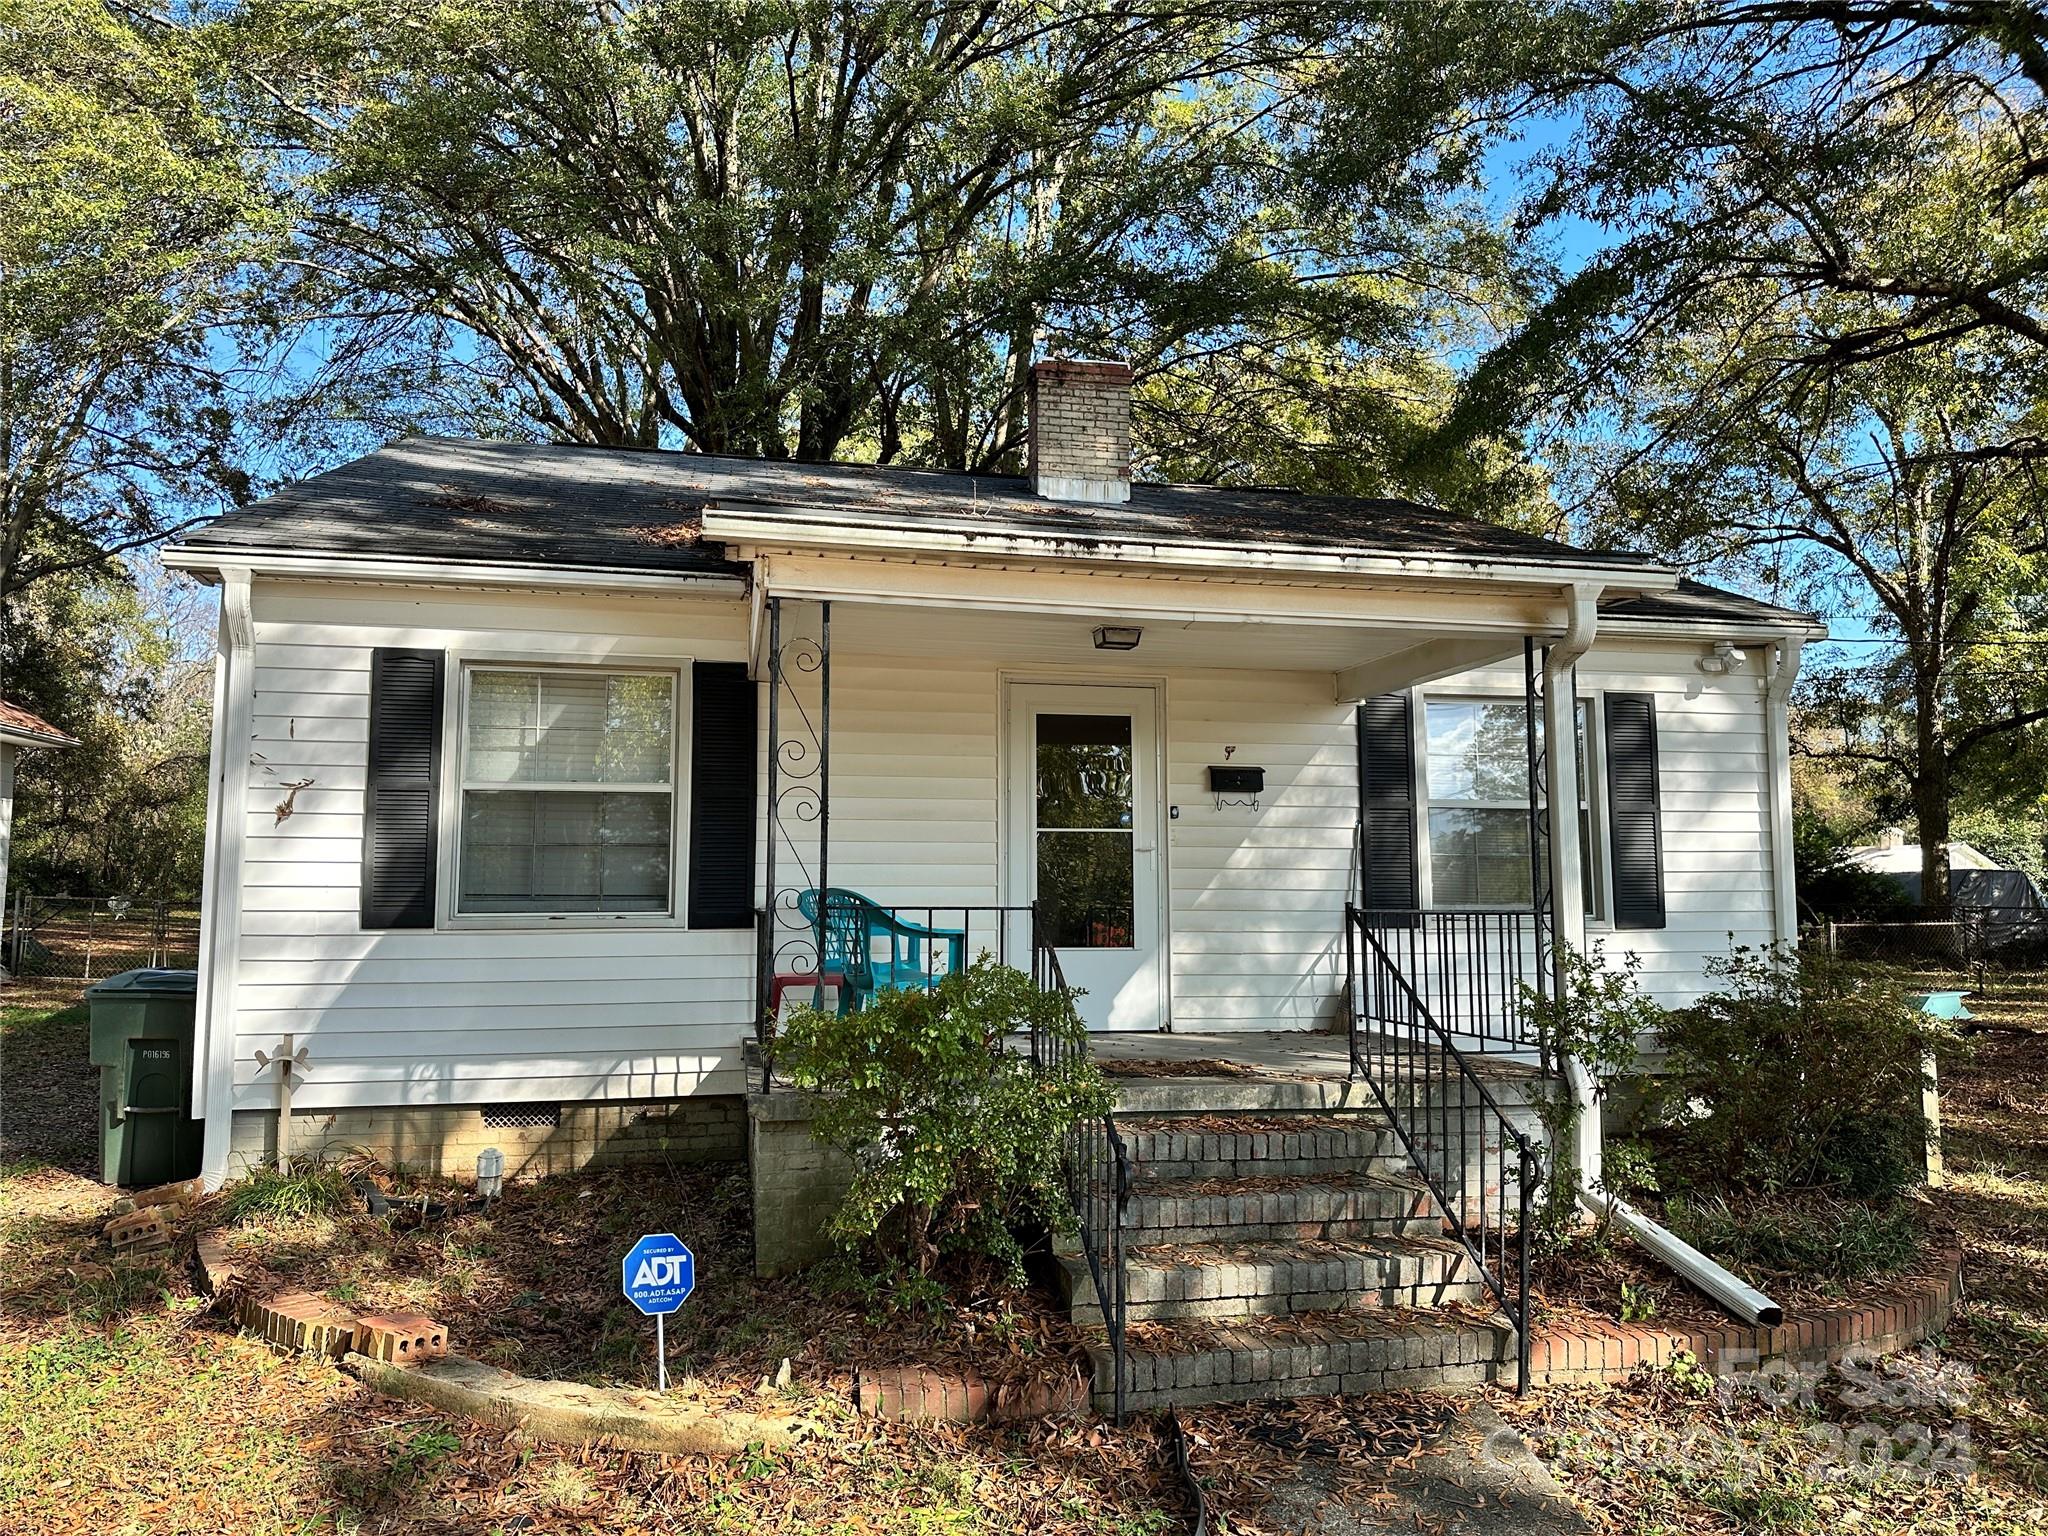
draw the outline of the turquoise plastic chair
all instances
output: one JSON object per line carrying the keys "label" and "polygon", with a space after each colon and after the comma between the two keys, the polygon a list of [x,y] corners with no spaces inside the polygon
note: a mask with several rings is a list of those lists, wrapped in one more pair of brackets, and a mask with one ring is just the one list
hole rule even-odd
{"label": "turquoise plastic chair", "polygon": [[[878,991],[931,987],[939,979],[965,967],[966,933],[907,922],[861,893],[833,887],[825,892],[824,917],[820,924],[818,890],[809,888],[798,894],[797,907],[814,928],[822,928],[820,971],[844,973],[846,980],[839,1002],[842,1015],[863,1008]],[[887,940],[886,958],[881,958],[882,940]]]}

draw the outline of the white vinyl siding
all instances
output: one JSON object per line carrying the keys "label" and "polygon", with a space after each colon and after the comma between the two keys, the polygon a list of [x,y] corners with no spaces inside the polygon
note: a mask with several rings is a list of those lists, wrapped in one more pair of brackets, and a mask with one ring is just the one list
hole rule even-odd
{"label": "white vinyl siding", "polygon": [[[639,1097],[743,1090],[739,1044],[752,1030],[754,938],[747,930],[691,932],[678,925],[361,931],[359,917],[369,664],[373,646],[424,647],[517,667],[671,668],[746,657],[747,611],[739,600],[464,593],[259,580],[255,586],[256,676],[236,1034],[236,1108],[269,1108],[274,1090],[253,1059],[289,1033],[310,1051],[301,1107]],[[1127,676],[1161,685],[1163,800],[1179,809],[1160,843],[1172,1025],[1181,1031],[1328,1027],[1339,1018],[1342,907],[1355,879],[1356,745],[1351,706],[1333,703],[1330,672],[1132,667]],[[830,881],[896,906],[988,906],[1005,901],[1002,680],[1112,681],[1116,672],[1076,673],[942,653],[870,654],[842,644],[832,657]],[[1580,667],[1580,692],[1639,691],[1657,699],[1668,928],[1614,932],[1594,922],[1611,955],[1638,953],[1644,982],[1663,1002],[1683,1002],[1703,990],[1705,959],[1772,936],[1772,857],[1762,687],[1754,668],[1711,678],[1696,671],[1697,644],[1604,641]],[[1220,762],[1266,769],[1259,807],[1215,804],[1205,769]],[[1427,693],[1520,697],[1520,663],[1431,684]],[[817,868],[814,839],[778,851],[778,885],[799,888]],[[679,738],[689,714],[685,689],[676,706]]]}
{"label": "white vinyl siding", "polygon": [[[1318,1029],[1336,1020],[1343,970],[1342,912],[1354,875],[1354,837],[1358,811],[1356,739],[1352,707],[1334,703],[1328,673],[1202,671],[1168,677],[1168,798],[1181,812],[1169,825],[1172,1010],[1175,1029],[1186,1030]],[[1206,785],[1206,768],[1224,762],[1266,769],[1266,786],[1257,810],[1233,804],[1218,808]]]}
{"label": "white vinyl siding", "polygon": [[[254,585],[256,689],[235,1047],[236,1109],[270,1108],[275,1090],[253,1059],[289,1032],[309,1050],[309,1071],[294,1093],[299,1107],[656,1097],[744,1089],[738,1045],[752,1027],[753,935],[745,930],[690,932],[677,925],[360,931],[359,904],[370,653],[377,645],[436,649],[459,654],[517,656],[521,664],[643,670],[664,658],[677,673],[692,660],[743,661],[748,623],[743,603],[723,598],[578,597],[537,593],[467,594],[260,580]],[[443,775],[459,771],[451,750]]]}

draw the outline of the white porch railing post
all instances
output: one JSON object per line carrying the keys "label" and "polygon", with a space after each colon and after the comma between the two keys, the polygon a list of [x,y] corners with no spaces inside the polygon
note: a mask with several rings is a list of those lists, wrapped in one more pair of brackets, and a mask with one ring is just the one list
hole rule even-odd
{"label": "white porch railing post", "polygon": [[[1596,625],[1597,587],[1573,586],[1566,635],[1545,657],[1543,699],[1547,829],[1550,856],[1554,997],[1561,1002],[1565,996],[1565,963],[1567,952],[1584,953],[1586,939],[1579,814],[1580,796],[1578,777],[1576,662],[1592,646]],[[1602,1135],[1600,1106],[1590,1077],[1575,1059],[1564,1063],[1571,1090],[1578,1096],[1582,1109],[1575,1152],[1582,1183],[1592,1188],[1600,1183]]]}

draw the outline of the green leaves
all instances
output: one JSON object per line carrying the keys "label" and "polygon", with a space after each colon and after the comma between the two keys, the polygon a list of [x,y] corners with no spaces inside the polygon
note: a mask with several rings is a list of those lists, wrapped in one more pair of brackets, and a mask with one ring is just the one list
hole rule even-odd
{"label": "green leaves", "polygon": [[1741,947],[1709,967],[1721,986],[1690,1007],[1670,1013],[1659,1031],[1667,1062],[1659,1090],[1674,1112],[1666,1168],[1705,1191],[1825,1188],[1857,1198],[1890,1195],[1919,1179],[1922,1066],[1928,1052],[1960,1048],[1955,1030],[1912,1009],[1893,976],[1809,950],[1784,952]]}
{"label": "green leaves", "polygon": [[262,205],[239,143],[207,104],[214,61],[194,34],[129,20],[92,0],[20,0],[0,30],[0,197],[8,210],[0,240],[0,602],[43,574],[94,565],[107,550],[160,538],[165,526],[245,494],[236,418],[226,407],[234,349],[223,333],[237,324],[258,324],[261,307],[246,285],[253,266],[273,253],[279,226]]}
{"label": "green leaves", "polygon": [[[813,1135],[847,1155],[854,1169],[851,1186],[831,1225],[835,1238],[849,1250],[869,1250],[927,1273],[944,1251],[977,1253],[1014,1268],[1022,1258],[1011,1228],[1038,1220],[1062,1229],[1072,1222],[1062,1193],[1060,1158],[1065,1135],[1076,1123],[1108,1112],[1111,1090],[1086,1054],[1084,1030],[1066,998],[1039,991],[1028,975],[984,957],[926,990],[883,992],[865,1009],[845,1017],[805,1008],[792,1015],[777,1046],[777,1062],[795,1084],[816,1096]],[[1074,1048],[1068,1065],[1041,1071],[1004,1041],[1036,1029]]]}
{"label": "green leaves", "polygon": [[[1446,201],[1471,180],[1470,129],[1456,123],[1454,45],[1395,5],[1048,6],[1027,0],[964,8],[945,3],[702,5],[666,0],[615,9],[569,0],[447,0],[430,6],[258,0],[224,24],[248,65],[236,104],[283,152],[269,157],[307,250],[302,287],[336,313],[360,367],[380,373],[392,416],[484,421],[573,440],[805,458],[876,458],[982,471],[1019,463],[1025,369],[1045,352],[1130,356],[1153,385],[1139,428],[1156,440],[1155,471],[1347,489],[1362,458],[1380,486],[1415,483],[1398,462],[1450,390],[1432,352],[1470,324],[1460,310],[1499,301],[1503,259],[1476,210]],[[1403,49],[1442,72],[1419,111],[1389,56]],[[1255,431],[1234,431],[1220,453],[1203,446],[1254,399],[1252,417],[1295,439],[1270,452]]]}

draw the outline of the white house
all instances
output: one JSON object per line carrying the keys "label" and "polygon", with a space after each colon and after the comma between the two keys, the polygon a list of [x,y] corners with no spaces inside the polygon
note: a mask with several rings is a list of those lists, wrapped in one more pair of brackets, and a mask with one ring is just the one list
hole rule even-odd
{"label": "white house", "polygon": [[1708,956],[1794,936],[1786,702],[1813,618],[1687,581],[1640,555],[1574,548],[1411,503],[1130,481],[1128,370],[1118,363],[1046,362],[1034,370],[1031,472],[1023,478],[425,438],[397,442],[190,535],[166,560],[220,586],[222,606],[196,1081],[211,1182],[266,1146],[274,1089],[255,1058],[289,1035],[308,1050],[295,1145],[328,1138],[452,1165],[511,1126],[580,1117],[585,1148],[629,1147],[640,1124],[709,1154],[736,1146],[755,1030],[782,978],[817,978],[816,890],[844,890],[866,960],[939,970],[983,949],[1028,968],[1051,952],[1093,1029],[1204,1034],[1344,1030],[1357,1019],[1359,947],[1395,966],[1443,1028],[1473,1050],[1520,1051],[1514,984],[1542,975],[1552,940],[1635,952],[1659,998],[1696,995]]}

